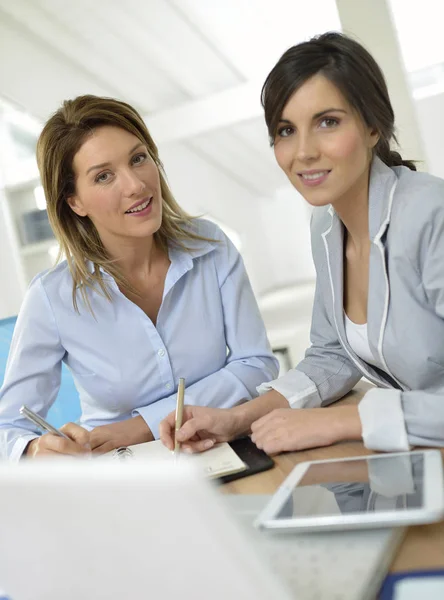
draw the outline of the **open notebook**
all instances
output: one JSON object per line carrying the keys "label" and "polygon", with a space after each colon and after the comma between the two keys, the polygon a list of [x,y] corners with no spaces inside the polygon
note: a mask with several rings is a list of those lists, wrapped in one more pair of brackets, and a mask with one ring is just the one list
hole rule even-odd
{"label": "open notebook", "polygon": [[[196,465],[199,470],[208,478],[214,478],[228,475],[240,472],[246,470],[247,466],[232,449],[228,443],[221,443],[216,445],[212,448],[202,453],[189,455],[184,453],[179,454],[179,461],[189,461]],[[164,446],[160,440],[130,446],[126,448],[121,448],[105,455],[108,457],[112,457],[118,460],[153,460],[174,461],[176,458],[173,453]]]}

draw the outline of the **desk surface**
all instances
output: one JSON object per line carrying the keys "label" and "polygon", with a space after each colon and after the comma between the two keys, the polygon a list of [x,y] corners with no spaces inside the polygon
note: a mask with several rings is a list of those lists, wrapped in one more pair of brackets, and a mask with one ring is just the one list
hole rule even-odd
{"label": "desk surface", "polygon": [[[273,493],[291,471],[296,464],[304,461],[372,454],[363,446],[362,442],[343,442],[333,446],[291,453],[287,453],[274,457],[275,467],[271,470],[226,484],[223,488],[225,493],[244,494],[262,494]],[[444,521],[437,524],[409,527],[405,538],[391,566],[391,572],[409,570],[440,568],[444,568]],[[339,402],[343,404],[356,404],[362,396],[371,386],[362,382],[346,397]]]}

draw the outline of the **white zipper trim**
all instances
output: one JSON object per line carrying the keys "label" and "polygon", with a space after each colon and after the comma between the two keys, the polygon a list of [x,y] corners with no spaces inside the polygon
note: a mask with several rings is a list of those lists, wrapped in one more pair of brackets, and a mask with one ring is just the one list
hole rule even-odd
{"label": "white zipper trim", "polygon": [[389,299],[389,282],[385,263],[384,248],[381,242],[381,238],[390,220],[392,206],[394,194],[397,184],[397,179],[391,189],[389,197],[387,216],[374,239],[374,242],[380,251],[382,263],[384,267],[384,276],[386,287],[383,316],[380,329],[377,349],[381,363],[384,367],[384,369],[390,376],[395,381],[400,385],[401,389],[405,389],[405,387],[390,371],[385,360],[382,349],[384,336],[388,313]]}
{"label": "white zipper trim", "polygon": [[331,271],[330,263],[330,259],[327,240],[326,242],[326,237],[331,230],[333,225],[333,219],[329,229],[325,231],[322,235],[323,240],[327,256],[327,263],[331,288],[333,304],[333,314],[336,330],[340,341],[344,349],[352,361],[359,370],[364,373],[366,377],[375,383],[377,383],[378,387],[381,387],[381,382],[384,388],[385,387],[389,388],[390,386],[381,380],[377,379],[366,370],[355,358],[349,351],[340,334],[336,318],[335,307],[335,298],[333,282]]}

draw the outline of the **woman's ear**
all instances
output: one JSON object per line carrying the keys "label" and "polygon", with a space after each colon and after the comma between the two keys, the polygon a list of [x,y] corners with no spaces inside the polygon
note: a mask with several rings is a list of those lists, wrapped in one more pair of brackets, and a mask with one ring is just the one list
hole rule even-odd
{"label": "woman's ear", "polygon": [[370,129],[369,132],[369,148],[372,149],[377,145],[380,139],[380,133],[375,129]]}
{"label": "woman's ear", "polygon": [[74,195],[69,197],[68,197],[66,201],[70,207],[77,215],[82,217],[87,216],[87,213],[83,206],[83,205],[78,197],[79,196]]}

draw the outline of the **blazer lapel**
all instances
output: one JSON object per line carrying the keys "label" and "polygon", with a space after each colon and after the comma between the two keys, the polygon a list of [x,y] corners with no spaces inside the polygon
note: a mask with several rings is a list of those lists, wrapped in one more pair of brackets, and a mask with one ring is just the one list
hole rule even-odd
{"label": "blazer lapel", "polygon": [[375,158],[372,165],[370,180],[369,197],[369,234],[371,242],[369,265],[369,285],[367,311],[368,332],[370,347],[376,359],[381,359],[380,350],[385,328],[388,309],[390,292],[387,268],[385,239],[390,220],[390,215],[393,196],[397,180],[395,173],[380,160]]}
{"label": "blazer lapel", "polygon": [[[343,267],[344,261],[344,226],[332,207],[328,210],[332,216],[332,222],[330,227],[323,235],[330,278],[330,283],[333,302],[334,322],[337,332],[339,341],[343,346],[350,357],[355,363],[370,379],[374,379],[373,370],[359,357],[355,353],[349,344],[345,329],[345,323],[343,303],[344,271]],[[380,382],[378,376],[376,381]]]}
{"label": "blazer lapel", "polygon": [[390,224],[391,210],[397,183],[397,177],[394,171],[388,167],[377,158],[375,158],[372,167],[369,194],[369,231],[371,243],[369,266],[369,283],[367,313],[367,327],[369,343],[373,355],[382,365],[384,370],[399,386],[404,387],[391,373],[386,363],[383,353],[383,343],[387,320],[390,298],[390,289],[387,262],[386,236]]}
{"label": "blazer lapel", "polygon": [[344,235],[344,226],[332,207],[330,207],[329,212],[333,218],[330,227],[322,235],[324,242],[328,267],[333,304],[334,319],[339,338],[344,344],[348,344],[346,339],[343,309],[343,269]]}
{"label": "blazer lapel", "polygon": [[[345,328],[343,302],[343,292],[344,232],[344,226],[331,205],[329,211],[332,218],[331,225],[322,235],[324,243],[333,304],[334,322],[339,340],[352,360],[368,379],[387,388],[389,386],[374,369],[357,356],[350,346],[346,335]],[[371,313],[368,317],[368,322],[373,324],[372,336],[369,332],[370,345],[375,356],[379,356],[377,349],[380,332],[381,336],[381,345],[386,319],[386,306],[384,301],[388,291],[388,280],[386,274],[385,253],[381,251],[377,244],[372,244],[370,260],[370,269],[368,309]],[[383,204],[384,192],[379,186],[380,180],[373,187],[373,193],[376,194],[377,202],[369,209],[370,215],[369,219],[376,230],[375,237],[381,237],[385,232],[388,225],[387,217],[390,211],[384,210]],[[377,163],[381,162],[382,168],[388,170],[392,178],[391,185],[396,184],[396,175],[378,159],[374,159]],[[375,215],[379,213],[379,219]],[[385,223],[384,228],[381,223]]]}

